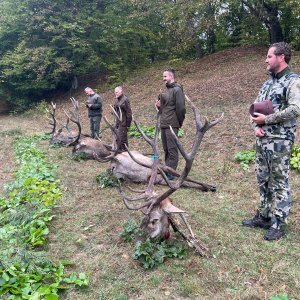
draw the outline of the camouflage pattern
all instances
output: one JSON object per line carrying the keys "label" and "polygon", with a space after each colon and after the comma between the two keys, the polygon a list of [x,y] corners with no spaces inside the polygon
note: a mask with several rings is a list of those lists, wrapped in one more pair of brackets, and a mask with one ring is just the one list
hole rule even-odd
{"label": "camouflage pattern", "polygon": [[289,184],[289,177],[290,159],[296,132],[297,118],[300,114],[300,82],[299,75],[292,73],[288,67],[272,77],[264,83],[255,102],[263,101],[268,99],[272,101],[274,113],[266,117],[265,125],[261,126],[265,132],[265,136],[261,138],[256,138],[256,166],[257,180],[259,185],[260,199],[259,213],[266,218],[272,218],[272,228],[278,228],[285,224],[291,208],[291,192]]}
{"label": "camouflage pattern", "polygon": [[[260,199],[261,203],[259,209],[261,215],[266,218],[270,218],[273,214],[277,218],[276,222],[276,226],[285,223],[291,207],[291,193],[289,185],[289,170],[291,151],[292,153],[293,142],[289,140],[277,139],[270,140],[265,138],[256,139],[256,166],[257,180],[259,185]],[[273,198],[274,200],[274,208],[273,205]]]}
{"label": "camouflage pattern", "polygon": [[[264,83],[255,102],[260,102],[266,100],[272,100],[273,106],[274,114],[267,116],[266,125],[262,126],[267,136],[265,137],[287,139],[294,142],[297,122],[296,118],[300,112],[300,82],[299,75],[291,72],[289,68],[287,68],[281,72],[280,76],[273,76]],[[278,118],[280,113],[281,119]]]}

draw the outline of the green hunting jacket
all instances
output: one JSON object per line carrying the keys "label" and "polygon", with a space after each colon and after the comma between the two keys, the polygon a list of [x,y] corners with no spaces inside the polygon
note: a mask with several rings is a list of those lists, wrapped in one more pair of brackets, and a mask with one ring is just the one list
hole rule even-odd
{"label": "green hunting jacket", "polygon": [[102,101],[101,97],[97,94],[96,93],[94,94],[89,96],[87,102],[87,104],[92,104],[92,106],[90,107],[87,106],[88,110],[88,117],[91,117],[102,116]]}
{"label": "green hunting jacket", "polygon": [[185,108],[185,98],[182,86],[175,82],[170,84],[166,84],[166,92],[159,95],[160,105],[159,112],[161,115],[161,122],[160,127],[164,129],[170,126],[173,128],[178,128],[182,127],[183,122],[185,118],[186,109]]}

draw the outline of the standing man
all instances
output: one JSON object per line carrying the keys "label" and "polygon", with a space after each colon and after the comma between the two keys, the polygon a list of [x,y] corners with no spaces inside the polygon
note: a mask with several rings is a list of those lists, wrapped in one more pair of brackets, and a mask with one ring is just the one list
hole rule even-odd
{"label": "standing man", "polygon": [[270,241],[280,239],[284,234],[283,228],[286,223],[291,207],[291,192],[288,180],[289,174],[290,159],[296,131],[296,119],[300,114],[300,82],[299,75],[292,72],[288,65],[291,57],[291,49],[287,43],[281,42],[271,45],[268,51],[266,61],[267,69],[270,73],[270,79],[265,82],[262,87],[254,104],[259,103],[261,105],[265,104],[264,100],[272,100],[273,112],[268,115],[260,113],[254,113],[252,120],[254,127],[256,139],[256,170],[260,196],[260,205],[257,214],[251,219],[242,221],[243,226],[266,228],[268,230],[263,239]]}
{"label": "standing man", "polygon": [[118,148],[120,152],[122,152],[127,151],[126,146],[128,147],[128,128],[130,127],[132,119],[132,112],[128,98],[123,94],[123,87],[119,86],[115,88],[114,92],[115,96],[115,100],[114,109],[115,109],[117,114],[118,114],[118,118],[116,120],[116,124],[118,135],[120,140],[119,141]]}
{"label": "standing man", "polygon": [[[170,167],[176,170],[178,163],[179,156],[178,151],[175,140],[171,132],[170,125],[178,137],[178,131],[182,126],[185,116],[186,111],[185,108],[185,98],[182,86],[178,84],[175,80],[175,70],[170,68],[171,69],[166,69],[163,73],[163,80],[166,86],[166,91],[158,96],[158,100],[156,100],[156,105],[159,109],[159,113],[161,114],[161,133],[162,143],[165,155],[165,164]],[[175,177],[171,174],[167,173],[167,178],[171,180]]]}
{"label": "standing man", "polygon": [[102,116],[102,100],[100,96],[93,91],[90,87],[86,87],[84,91],[88,97],[88,99],[86,103],[86,107],[88,108],[88,116],[90,119],[90,123],[91,137],[95,139],[99,137],[100,128],[100,124]]}

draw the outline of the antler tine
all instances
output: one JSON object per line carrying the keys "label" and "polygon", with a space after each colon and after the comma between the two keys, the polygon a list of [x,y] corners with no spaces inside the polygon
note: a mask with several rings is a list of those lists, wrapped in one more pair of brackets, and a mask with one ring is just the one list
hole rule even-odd
{"label": "antler tine", "polygon": [[67,113],[64,108],[63,110],[64,112],[69,119],[78,126],[78,134],[71,143],[67,144],[67,146],[71,146],[76,144],[79,141],[81,133],[81,125],[79,119],[79,117],[76,121],[76,117],[73,112],[70,112],[72,116],[71,118],[68,113]]}
{"label": "antler tine", "polygon": [[[55,105],[52,101],[51,103],[52,109],[54,111],[50,112],[47,108],[46,110],[51,116],[52,118],[52,122],[54,123],[48,123],[53,127],[52,130],[49,134],[53,134],[55,132],[56,128],[57,121],[55,117],[56,107],[56,103]],[[51,120],[48,116],[47,119],[51,121]]]}
{"label": "antler tine", "polygon": [[117,119],[121,122],[122,120],[122,115],[120,107],[119,110],[120,115],[119,116],[115,109],[111,104],[110,106],[111,108],[113,113]]}
{"label": "antler tine", "polygon": [[133,116],[132,115],[132,119],[137,129],[142,136],[146,141],[146,142],[152,146],[152,141],[144,132],[140,127],[136,121],[135,120]]}
{"label": "antler tine", "polygon": [[94,152],[93,151],[93,155],[96,160],[102,163],[108,162],[112,160],[116,155],[116,153],[111,154],[103,158],[101,158]]}
{"label": "antler tine", "polygon": [[104,116],[104,120],[111,130],[116,139],[116,144],[117,144],[116,148],[118,148],[113,150],[115,151],[116,153],[119,149],[121,145],[120,142],[120,137],[118,133],[118,132],[115,127],[111,125],[109,121],[107,120],[106,116]]}
{"label": "antler tine", "polygon": [[137,206],[133,206],[129,204],[129,202],[138,201],[148,198],[145,190],[142,195],[139,195],[135,197],[131,198],[127,197],[125,194],[125,192],[119,180],[119,189],[121,196],[122,194],[123,200],[123,201],[126,207],[130,210],[139,210],[145,207],[147,207],[152,203],[152,199],[151,199],[144,203]]}
{"label": "antler tine", "polygon": [[134,157],[134,156],[127,146],[126,144],[125,146],[126,148],[128,153],[132,160],[138,164],[147,168],[152,168],[152,164],[151,166],[146,164],[141,161],[140,161]]}

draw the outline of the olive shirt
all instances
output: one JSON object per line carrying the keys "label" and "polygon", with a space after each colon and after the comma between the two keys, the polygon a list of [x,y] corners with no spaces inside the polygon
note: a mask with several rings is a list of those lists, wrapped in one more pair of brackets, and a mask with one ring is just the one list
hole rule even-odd
{"label": "olive shirt", "polygon": [[91,117],[102,116],[102,101],[101,97],[97,94],[96,93],[94,94],[89,96],[87,102],[87,104],[91,104],[92,104],[91,107],[88,107],[88,105],[87,106],[88,110],[88,117]]}

